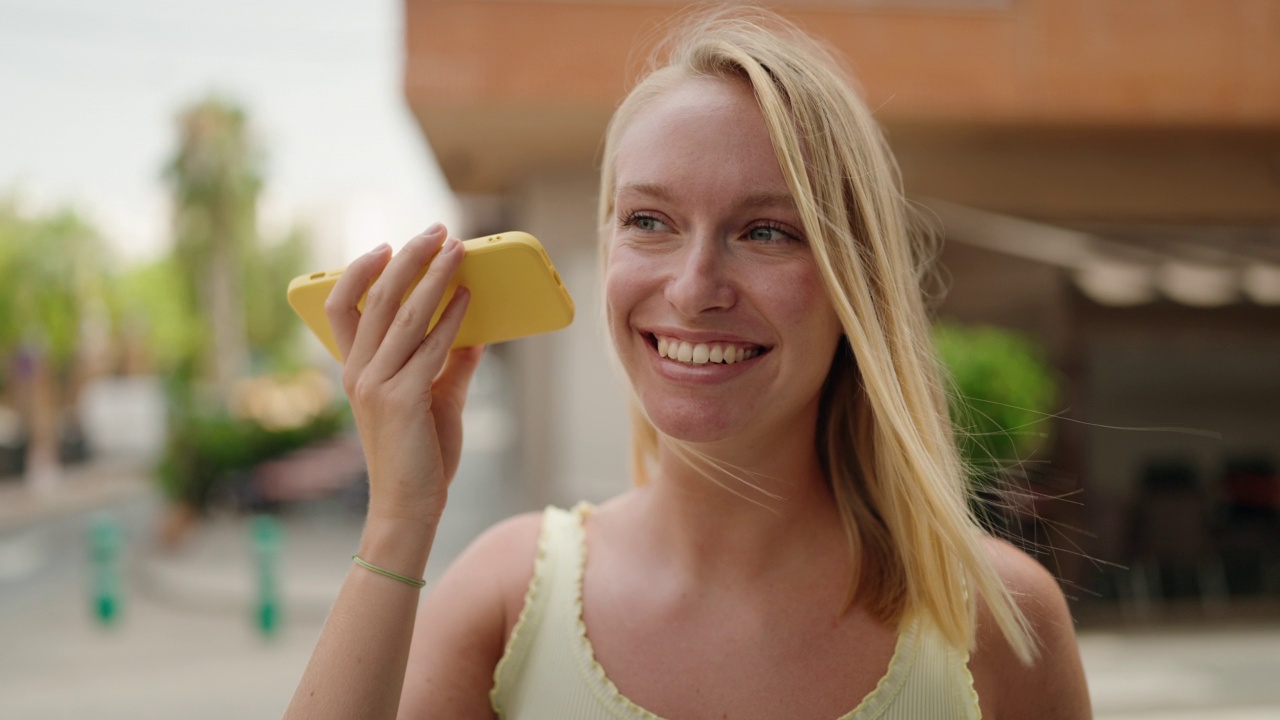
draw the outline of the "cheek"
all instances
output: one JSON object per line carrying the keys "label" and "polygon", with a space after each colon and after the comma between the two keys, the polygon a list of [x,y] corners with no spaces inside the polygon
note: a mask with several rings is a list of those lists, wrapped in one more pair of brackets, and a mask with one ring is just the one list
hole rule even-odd
{"label": "cheek", "polygon": [[817,324],[836,322],[834,309],[816,269],[805,264],[798,267],[776,268],[756,279],[756,287],[762,288],[773,311],[782,316],[793,318],[797,325],[811,327]]}
{"label": "cheek", "polygon": [[607,322],[612,330],[617,320],[617,314],[625,307],[629,294],[629,284],[626,274],[620,271],[619,264],[615,253],[606,269],[604,280],[604,299]]}
{"label": "cheek", "polygon": [[658,261],[649,255],[624,246],[614,249],[610,256],[605,272],[605,287],[606,301],[611,309],[625,310],[633,310],[637,304],[654,293],[655,289],[660,288],[662,275],[665,271]]}
{"label": "cheek", "polygon": [[644,295],[645,284],[642,273],[637,272],[634,261],[625,251],[615,250],[611,255],[605,271],[604,286],[605,318],[616,345],[629,330],[629,319]]}
{"label": "cheek", "polygon": [[830,299],[816,270],[807,268],[803,271],[791,274],[778,285],[783,290],[772,294],[772,301],[781,317],[790,318],[795,329],[802,329],[807,352],[828,361],[832,357],[843,330]]}

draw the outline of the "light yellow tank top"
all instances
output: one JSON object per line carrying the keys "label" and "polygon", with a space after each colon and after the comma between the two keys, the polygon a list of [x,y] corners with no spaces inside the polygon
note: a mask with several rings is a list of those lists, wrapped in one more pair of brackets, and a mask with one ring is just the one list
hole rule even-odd
{"label": "light yellow tank top", "polygon": [[[586,550],[583,520],[592,508],[584,503],[569,511],[549,507],[545,512],[533,574],[520,616],[495,672],[495,683],[489,698],[499,718],[510,720],[663,720],[622,695],[596,660],[582,618],[582,579]],[[955,649],[919,621],[906,624],[887,670],[876,687],[857,707],[837,720],[973,720],[981,717],[967,664],[967,653]]]}

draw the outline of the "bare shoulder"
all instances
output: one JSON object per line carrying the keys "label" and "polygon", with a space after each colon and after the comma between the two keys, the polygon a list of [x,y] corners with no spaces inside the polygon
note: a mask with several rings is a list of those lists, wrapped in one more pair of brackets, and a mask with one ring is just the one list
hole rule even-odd
{"label": "bare shoulder", "polygon": [[399,716],[404,717],[492,718],[488,696],[493,680],[493,672],[503,652],[509,632],[519,614],[527,585],[531,579],[541,525],[542,513],[527,513],[502,521],[479,535],[449,567],[420,605],[411,646]]}
{"label": "bare shoulder", "polygon": [[1036,629],[1040,630],[1042,624],[1072,624],[1063,593],[1057,580],[1042,564],[1023,551],[1006,541],[987,537],[985,547],[989,559],[1002,580],[1017,602],[1019,607]]}
{"label": "bare shoulder", "polygon": [[1012,718],[1031,717],[1070,720],[1091,717],[1090,703],[1072,618],[1058,581],[1045,567],[1028,555],[1005,541],[989,539],[985,542],[988,558],[1030,625],[1037,653],[1031,665],[1024,664],[1004,637],[989,607],[980,601],[978,612],[977,646],[970,665],[986,718]]}
{"label": "bare shoulder", "polygon": [[519,614],[527,587],[533,575],[534,565],[543,519],[542,512],[529,512],[512,517],[494,525],[476,538],[448,569],[428,598],[427,606],[435,599],[446,604],[452,595],[466,595],[468,590],[484,589],[490,597],[496,597],[502,600],[504,621],[503,645]]}

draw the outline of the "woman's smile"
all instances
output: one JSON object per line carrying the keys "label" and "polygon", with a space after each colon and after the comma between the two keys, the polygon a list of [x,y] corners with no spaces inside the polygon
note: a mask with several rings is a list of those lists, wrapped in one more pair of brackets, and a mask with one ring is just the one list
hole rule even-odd
{"label": "woman's smile", "polygon": [[664,331],[660,333],[640,332],[639,337],[648,348],[648,361],[654,373],[668,382],[689,386],[719,386],[746,376],[759,364],[765,361],[769,348],[755,343],[723,340],[701,341],[687,338],[690,333],[676,333]]}
{"label": "woman's smile", "polygon": [[656,349],[659,357],[689,365],[723,364],[730,365],[752,359],[767,351],[768,348],[757,344],[732,340],[715,340],[708,342],[687,339],[678,334],[647,334],[651,345]]}

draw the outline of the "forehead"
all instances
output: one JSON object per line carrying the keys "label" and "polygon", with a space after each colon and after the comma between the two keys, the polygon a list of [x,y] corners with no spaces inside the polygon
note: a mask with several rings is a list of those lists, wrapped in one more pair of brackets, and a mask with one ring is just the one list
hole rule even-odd
{"label": "forehead", "polygon": [[761,112],[750,86],[744,81],[704,78],[685,79],[659,95],[636,113],[619,139],[615,166],[619,188],[635,184],[664,185],[683,192],[699,190],[714,194],[769,193],[786,193],[787,187]]}

